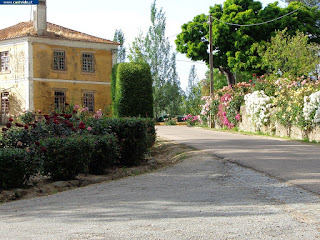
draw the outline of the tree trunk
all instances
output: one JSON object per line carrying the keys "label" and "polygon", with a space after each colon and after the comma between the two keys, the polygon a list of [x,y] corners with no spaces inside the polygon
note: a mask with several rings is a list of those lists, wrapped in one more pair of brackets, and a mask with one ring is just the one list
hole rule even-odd
{"label": "tree trunk", "polygon": [[227,79],[228,85],[232,85],[231,86],[235,85],[236,81],[234,76],[232,72],[228,69],[223,67],[219,67],[219,71],[223,73],[226,77]]}

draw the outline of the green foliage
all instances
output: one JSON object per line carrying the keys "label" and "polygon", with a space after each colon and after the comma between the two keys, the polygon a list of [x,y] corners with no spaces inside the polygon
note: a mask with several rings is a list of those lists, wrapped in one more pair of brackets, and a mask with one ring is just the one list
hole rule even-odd
{"label": "green foliage", "polygon": [[89,172],[89,173],[96,174],[103,174],[105,169],[110,168],[116,165],[119,158],[119,148],[116,137],[114,135],[110,134],[104,134],[106,135],[96,136],[92,136],[93,140],[93,142],[91,141],[89,142],[94,144],[91,146],[90,154],[91,152],[89,164],[88,168]]}
{"label": "green foliage", "polygon": [[252,77],[249,81],[251,84],[252,82],[252,91],[264,91],[265,94],[270,97],[274,96],[277,89],[277,85],[276,87],[275,82],[276,80],[271,76],[265,77],[264,75],[260,76],[256,76],[254,73]]}
{"label": "green foliage", "polygon": [[151,148],[155,143],[156,139],[156,135],[155,122],[153,119],[141,119],[142,122],[143,120],[146,125],[147,129],[147,148]]}
{"label": "green foliage", "polygon": [[[230,71],[255,71],[259,74],[264,73],[265,69],[261,64],[261,57],[258,53],[259,46],[268,42],[275,33],[275,30],[282,30],[289,26],[288,35],[294,35],[297,30],[304,33],[308,33],[310,37],[310,41],[319,42],[320,30],[318,26],[319,18],[319,11],[315,8],[310,8],[298,2],[294,2],[283,8],[279,7],[277,2],[269,5],[262,9],[262,3],[251,0],[238,1],[234,0],[226,0],[223,5],[216,5],[210,8],[210,12],[214,19],[212,28],[213,32],[214,66],[226,75],[229,82],[232,77]],[[209,36],[208,15],[202,14],[197,16],[191,21],[182,25],[182,32],[177,37],[176,42],[178,52],[185,53],[187,57],[193,60],[204,60],[208,65],[209,61],[207,52],[209,41]],[[238,26],[225,24],[225,22],[243,25],[253,24],[271,20],[282,16],[295,10],[299,10],[286,17],[266,24],[254,26]]]}
{"label": "green foliage", "polygon": [[202,102],[201,100],[202,94],[201,92],[202,86],[200,82],[198,82],[190,89],[189,90],[189,95],[185,98],[184,102],[185,108],[185,113],[189,113],[193,115],[199,115],[201,110],[200,106]]}
{"label": "green foliage", "polygon": [[22,187],[31,176],[36,173],[38,169],[33,158],[31,156],[25,149],[19,149],[5,148],[0,150],[0,189],[6,189]]}
{"label": "green foliage", "polygon": [[43,160],[43,173],[50,176],[54,180],[69,180],[74,179],[80,173],[86,171],[87,167],[89,163],[91,153],[93,149],[94,141],[92,137],[88,135],[78,136],[66,137],[56,138],[58,137],[44,139],[40,141],[40,145],[37,149]]}
{"label": "green foliage", "polygon": [[9,147],[13,148],[17,148],[18,146],[22,148],[25,148],[29,146],[33,143],[34,143],[33,137],[27,129],[21,129],[13,127],[3,133],[0,143],[1,148],[5,148]]}
{"label": "green foliage", "polygon": [[166,126],[170,126],[177,125],[177,124],[176,120],[172,119],[168,119],[165,123]]}
{"label": "green foliage", "polygon": [[163,90],[164,97],[162,103],[162,108],[164,112],[168,113],[173,116],[178,115],[183,113],[182,108],[182,102],[183,104],[182,98],[183,92],[180,86],[180,82],[176,70],[176,54],[172,54],[171,62],[171,70],[167,80],[164,85]]}
{"label": "green foliage", "polygon": [[318,0],[282,0],[287,3],[296,2],[300,2],[304,4],[306,4],[311,7],[315,7],[319,8],[320,4],[320,1]]}
{"label": "green foliage", "polygon": [[114,105],[113,113],[115,117],[153,117],[153,108],[152,85],[152,80],[150,71],[150,67],[146,64],[136,63],[120,63],[117,69],[117,76],[115,85],[114,102],[113,107]]}
{"label": "green foliage", "polygon": [[184,119],[187,123],[188,126],[193,126],[200,125],[201,121],[198,115],[195,115],[190,114],[186,115]]}
{"label": "green foliage", "polygon": [[156,138],[155,123],[153,119],[135,118],[123,118],[115,119],[105,118],[97,119],[93,118],[86,123],[92,127],[91,134],[96,135],[102,135],[110,133],[115,134],[118,140],[118,143],[120,147],[120,165],[124,165],[128,166],[132,165],[136,165],[143,161],[144,154],[146,153],[148,149],[154,145]]}
{"label": "green foliage", "polygon": [[305,101],[312,93],[316,92],[320,89],[319,85],[319,81],[314,82],[309,79],[305,79],[297,78],[296,80],[290,79],[284,78],[286,79],[278,79],[274,84],[276,88],[275,94],[275,98],[274,103],[277,108],[274,116],[274,120],[278,121],[284,126],[289,128],[294,125],[299,126],[303,130],[309,130],[316,125],[314,123],[312,120],[306,120],[304,113]]}
{"label": "green foliage", "polygon": [[20,115],[19,118],[20,120],[21,118],[21,121],[25,124],[33,123],[35,120],[35,113],[31,111],[26,111]]}
{"label": "green foliage", "polygon": [[195,65],[192,65],[192,66],[189,73],[188,85],[187,92],[186,90],[187,95],[184,99],[184,103],[185,109],[184,113],[186,113],[194,115],[198,115],[200,114],[200,110],[201,98],[202,97],[201,93],[201,89],[202,87],[200,82],[196,73]]}
{"label": "green foliage", "polygon": [[70,114],[58,114],[54,112],[50,115],[46,115],[40,120],[34,121],[27,124],[22,124],[17,121],[14,125],[12,122],[7,124],[6,128],[3,128],[3,135],[0,141],[0,147],[20,147],[25,148],[30,146],[40,139],[50,137],[70,136],[74,134],[78,131],[82,131],[85,129],[83,124],[78,117],[85,119],[84,114],[86,113],[82,112],[79,117],[76,113]]}
{"label": "green foliage", "polygon": [[238,83],[232,87],[230,86],[226,86],[221,89],[216,90],[211,98],[210,96],[202,98],[206,102],[202,105],[201,118],[204,123],[208,120],[208,115],[212,115],[215,121],[221,128],[226,127],[230,129],[236,127],[241,119],[240,112],[240,108],[244,103],[244,96],[252,91],[252,85],[243,81],[242,83]]}
{"label": "green foliage", "polygon": [[115,102],[116,94],[116,90],[117,74],[117,69],[119,64],[117,64],[112,68],[111,79],[111,92],[112,106],[113,112],[115,108],[116,110],[118,106],[116,105],[117,103]]}
{"label": "green foliage", "polygon": [[124,44],[125,41],[124,34],[121,30],[116,29],[115,32],[114,36],[113,41],[117,42],[121,44],[118,48],[117,57],[117,63],[125,62],[126,56],[126,49],[123,44]]}
{"label": "green foliage", "polygon": [[165,37],[166,23],[166,18],[163,9],[157,9],[156,5],[156,1],[154,1],[151,6],[151,24],[148,31],[145,36],[142,32],[135,39],[130,50],[129,58],[131,62],[142,63],[148,63],[150,67],[153,84],[153,91],[154,113],[156,118],[165,113],[169,113],[173,115],[179,114],[181,110],[180,108],[182,101],[181,97],[182,93],[180,86],[180,82],[176,70],[176,55],[171,52],[171,47],[168,38]]}
{"label": "green foliage", "polygon": [[[3,179],[0,178],[0,188],[11,188],[15,182],[20,186],[32,175],[39,172],[45,175],[49,175],[53,180],[65,180],[74,179],[78,173],[90,171],[90,173],[101,174],[107,168],[122,165],[128,166],[140,164],[144,159],[144,154],[154,145],[156,137],[155,124],[154,119],[131,118],[133,119],[114,119],[106,118],[102,111],[98,111],[92,116],[85,114],[87,110],[78,106],[74,106],[71,110],[71,114],[58,114],[54,113],[47,115],[33,123],[26,125],[11,120],[2,130],[0,153],[0,171],[6,171],[9,175],[3,174]],[[22,172],[25,172],[25,178],[21,177]],[[24,165],[28,167],[23,169]],[[22,153],[21,157],[18,153]]]}
{"label": "green foliage", "polygon": [[[222,89],[224,86],[228,86],[228,83],[225,75],[220,72],[219,71],[218,69],[214,69],[213,72],[213,76],[214,90]],[[201,81],[202,91],[202,95],[205,96],[209,96],[210,94],[210,71],[207,71],[205,75],[205,78]]]}
{"label": "green foliage", "polygon": [[112,131],[117,137],[120,148],[120,165],[125,166],[131,166],[140,164],[144,158],[144,154],[147,152],[148,148],[151,144],[150,142],[152,138],[148,133],[152,134],[152,130],[148,128],[149,124],[143,119],[126,118],[124,119],[104,119],[105,123]]}
{"label": "green foliage", "polygon": [[240,108],[244,103],[244,95],[240,94],[235,94],[233,97],[232,101],[229,104],[228,108],[225,110],[229,120],[230,124],[234,125],[232,126],[238,126],[236,125],[240,122],[239,121],[236,117],[240,112]]}
{"label": "green foliage", "polygon": [[287,29],[277,32],[276,36],[271,38],[271,42],[266,45],[267,46],[266,50],[261,53],[263,65],[265,66],[276,75],[279,75],[283,77],[298,77],[303,75],[307,75],[312,72],[315,71],[316,67],[320,60],[319,53],[319,48],[316,44],[312,43],[308,43],[308,35],[306,35],[301,32],[297,31],[296,35],[292,36],[288,35]]}

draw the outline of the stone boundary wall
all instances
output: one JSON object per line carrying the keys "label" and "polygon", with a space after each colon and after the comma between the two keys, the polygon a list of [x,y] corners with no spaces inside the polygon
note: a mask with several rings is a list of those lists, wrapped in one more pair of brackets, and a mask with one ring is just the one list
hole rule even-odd
{"label": "stone boundary wall", "polygon": [[242,115],[242,120],[239,125],[239,130],[249,132],[260,132],[281,137],[289,137],[295,139],[301,140],[303,139],[307,139],[310,141],[315,141],[320,142],[320,129],[318,126],[314,127],[311,131],[307,131],[303,130],[297,126],[293,126],[289,128],[287,128],[284,126],[276,122],[277,123],[271,123],[258,129],[251,123],[250,119],[246,113],[246,111],[245,106],[242,106],[240,111],[241,117]]}

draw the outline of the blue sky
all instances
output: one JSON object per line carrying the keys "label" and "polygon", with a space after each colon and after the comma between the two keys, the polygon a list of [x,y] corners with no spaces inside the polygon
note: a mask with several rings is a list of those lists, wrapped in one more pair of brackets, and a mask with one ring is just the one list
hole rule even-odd
{"label": "blue sky", "polygon": [[[128,47],[134,39],[142,30],[145,34],[150,24],[150,8],[153,0],[123,0],[119,1],[99,0],[47,0],[47,15],[48,21],[65,27],[96,36],[112,40],[114,35],[115,29],[121,29],[124,33],[126,41],[124,46]],[[193,19],[196,15],[209,12],[209,8],[215,4],[221,4],[225,1],[217,0],[157,0],[157,9],[163,8],[166,14],[167,22],[167,28],[166,32],[167,38],[180,33],[181,25]],[[31,17],[31,6],[16,6],[0,5],[0,29],[10,26],[23,21],[29,21]],[[195,63],[199,79],[202,79],[207,69],[206,65],[200,62],[194,63],[190,62],[184,55],[178,53],[177,60],[177,68],[181,83],[182,88],[185,89],[187,85],[188,77],[191,66]],[[175,47],[174,43],[175,37],[171,37],[170,40],[174,51]],[[265,5],[274,1],[268,0],[260,1]]]}

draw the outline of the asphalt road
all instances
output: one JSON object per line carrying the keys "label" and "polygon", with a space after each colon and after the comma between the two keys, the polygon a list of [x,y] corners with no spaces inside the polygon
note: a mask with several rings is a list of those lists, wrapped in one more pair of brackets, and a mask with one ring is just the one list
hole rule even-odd
{"label": "asphalt road", "polygon": [[221,158],[229,160],[236,163],[268,174],[273,177],[286,181],[287,183],[294,184],[315,193],[320,194],[320,145],[303,143],[296,141],[291,141],[260,136],[250,136],[234,133],[221,132],[208,129],[185,127],[187,126],[160,126],[156,128],[158,136],[179,142],[205,151]]}
{"label": "asphalt road", "polygon": [[[191,156],[176,165],[151,173],[81,188],[45,197],[23,200],[0,205],[0,239],[11,240],[55,240],[66,239],[70,240],[127,239],[159,240],[212,239],[222,240],[227,239],[245,240],[252,239],[301,240],[320,239],[320,201],[318,196],[310,192],[286,183],[279,181],[264,174],[212,156],[213,146],[208,150],[194,151]],[[169,127],[158,128],[159,135],[168,137],[172,134],[181,134],[180,140],[195,146],[202,145],[200,139],[204,139],[208,146],[215,145],[220,141],[225,142],[218,148],[221,155],[229,152],[223,146],[233,143],[222,134],[200,129]],[[245,145],[250,140],[252,144],[262,141],[272,141],[265,145],[277,145],[279,141],[248,137],[240,146]],[[242,142],[240,135],[230,135],[230,139],[236,138],[238,142]],[[241,153],[249,154],[238,148],[236,156],[241,157]],[[262,151],[262,146],[256,149]]]}

